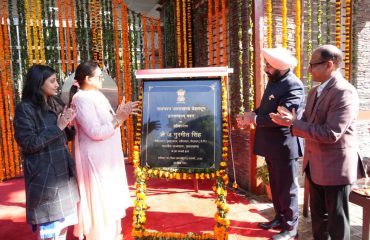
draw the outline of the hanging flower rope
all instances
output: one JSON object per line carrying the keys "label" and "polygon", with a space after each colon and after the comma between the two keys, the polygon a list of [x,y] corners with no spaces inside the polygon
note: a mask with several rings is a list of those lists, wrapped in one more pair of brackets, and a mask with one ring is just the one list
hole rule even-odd
{"label": "hanging flower rope", "polygon": [[77,59],[78,61],[77,52],[77,45],[76,34],[75,23],[76,25],[75,16],[75,9],[74,0],[70,0],[71,13],[72,27],[72,39],[73,57],[73,67],[74,71],[76,69],[78,64]]}
{"label": "hanging flower rope", "polygon": [[[58,0],[58,11],[59,29],[59,39],[61,55],[61,59],[62,71],[65,75],[66,73],[65,56],[65,50],[63,25],[62,5],[62,0]],[[29,0],[25,0],[27,1]]]}
{"label": "hanging flower rope", "polygon": [[282,47],[287,48],[288,44],[287,32],[287,0],[282,0]]}
{"label": "hanging flower rope", "polygon": [[193,37],[192,32],[192,13],[191,4],[191,0],[187,0],[187,14],[186,12],[187,20],[187,47],[188,67],[193,67],[193,50],[192,46],[193,42],[192,41]]}
{"label": "hanging flower rope", "polygon": [[336,45],[340,50],[341,46],[341,0],[336,0],[336,13],[335,17],[336,23],[335,21],[336,38]]}
{"label": "hanging flower rope", "polygon": [[344,58],[345,66],[345,77],[347,80],[351,80],[350,79],[351,73],[350,75],[351,69],[351,41],[352,37],[351,32],[351,26],[352,20],[351,22],[352,14],[352,0],[346,0],[346,5],[345,9],[346,14],[345,23],[345,60]]}
{"label": "hanging flower rope", "polygon": [[159,68],[163,68],[163,54],[162,43],[162,39],[161,24],[160,19],[157,19],[156,21],[158,36],[158,43],[159,59]]}
{"label": "hanging flower rope", "polygon": [[96,8],[95,7],[95,0],[91,0],[90,2],[91,12],[91,24],[92,42],[92,46],[93,58],[96,63],[99,63],[98,60],[97,46],[96,25],[96,15],[99,14],[95,12]]}
{"label": "hanging flower rope", "polygon": [[219,66],[220,66],[220,35],[219,18],[219,0],[214,0],[215,10],[215,29],[216,47],[216,65]]}
{"label": "hanging flower rope", "polygon": [[[132,101],[132,94],[131,79],[130,62],[129,43],[128,28],[128,24],[127,7],[126,5],[122,3],[121,11],[122,13],[122,46],[123,50],[124,68],[124,85],[125,97],[126,101]],[[133,162],[132,158],[133,142],[133,133],[134,135],[133,128],[133,118],[131,115],[126,122],[127,136],[127,145],[128,151],[127,149],[128,157],[128,162]]]}
{"label": "hanging flower rope", "polygon": [[318,45],[322,45],[322,12],[323,14],[322,9],[322,7],[321,0],[319,0],[317,3],[317,30],[318,28],[317,35],[317,41]]}
{"label": "hanging flower rope", "polygon": [[97,49],[97,56],[99,65],[102,69],[104,67],[103,56],[103,46],[102,31],[101,16],[100,12],[101,8],[100,2],[99,0],[95,2],[96,23],[97,41],[97,46],[96,51]]}
{"label": "hanging flower rope", "polygon": [[208,0],[208,37],[209,55],[209,66],[212,66],[213,64],[213,23],[213,17],[212,13],[213,9],[212,4],[212,0]]}
{"label": "hanging flower rope", "polygon": [[[311,0],[308,0],[307,3],[307,34],[306,49],[307,61],[310,61],[312,50],[312,4]],[[311,76],[309,72],[307,70],[307,77],[306,84],[308,89],[310,89],[312,87]]]}
{"label": "hanging flower rope", "polygon": [[[38,34],[40,46],[40,51],[39,49],[40,57],[40,62],[41,64],[45,64],[45,49],[44,45],[43,28],[42,23],[44,19],[42,18],[41,9],[41,5],[40,0],[37,0],[37,6],[38,20],[37,24],[38,28]],[[45,30],[46,32],[46,29]]]}
{"label": "hanging flower rope", "polygon": [[182,3],[182,28],[183,32],[182,33],[183,51],[184,67],[187,68],[188,66],[188,58],[187,41],[187,35],[186,20],[187,22],[186,13],[186,3],[184,0]]}
{"label": "hanging flower rope", "polygon": [[301,0],[296,0],[296,15],[295,24],[296,22],[295,31],[295,39],[296,53],[297,65],[295,69],[295,74],[300,80],[301,78]]}
{"label": "hanging flower rope", "polygon": [[69,14],[69,7],[68,0],[64,0],[65,17],[66,29],[66,35],[67,45],[66,47],[67,55],[68,71],[69,75],[72,71],[72,67],[71,52],[71,48],[70,31]]}
{"label": "hanging flower rope", "polygon": [[[2,129],[1,133],[4,150],[3,149],[4,154],[5,166],[1,167],[6,171],[2,175],[6,178],[14,177],[16,172],[15,161],[14,154],[15,149],[16,145],[13,138],[13,133],[14,133],[12,125],[13,125],[12,120],[14,115],[14,111],[13,106],[14,106],[13,97],[12,84],[7,81],[12,79],[11,72],[11,60],[10,45],[9,36],[7,31],[8,27],[7,21],[5,20],[3,25],[4,29],[0,26],[0,52],[1,88],[1,95],[0,100],[2,103],[2,107],[1,111],[3,115],[1,116],[3,117],[1,121],[2,125]],[[6,3],[4,0],[2,2],[2,16],[7,20]]]}
{"label": "hanging flower rope", "polygon": [[[116,68],[116,81],[118,88],[118,101],[122,101],[120,100],[123,99],[122,88],[121,74],[120,65],[121,67],[119,52],[120,54],[118,26],[117,6],[117,0],[113,0],[112,5],[113,3],[113,22],[114,32],[115,46],[116,52],[115,50]],[[124,153],[126,154],[126,140],[124,126],[123,124],[121,127],[121,132],[122,148]]]}
{"label": "hanging flower rope", "polygon": [[[181,31],[181,21],[180,16],[181,18],[181,13],[180,4],[181,4],[180,0],[176,0],[176,36],[177,42],[176,40],[177,50],[177,65],[178,67],[182,67],[183,66],[182,61],[182,49],[181,45],[182,41],[181,36],[182,36]],[[144,34],[144,38],[145,40],[145,36]]]}
{"label": "hanging flower rope", "polygon": [[33,53],[32,37],[31,30],[31,18],[30,14],[29,0],[25,0],[25,4],[26,22],[27,42],[28,48],[27,46],[28,53],[29,65],[30,67],[33,63],[33,58],[34,60]]}
{"label": "hanging flower rope", "polygon": [[268,48],[272,48],[272,0],[267,0],[266,4],[267,18],[267,44]]}
{"label": "hanging flower rope", "polygon": [[332,17],[331,12],[331,0],[326,0],[326,15],[325,13],[326,17],[326,44],[330,44],[331,42],[331,15]]}
{"label": "hanging flower rope", "polygon": [[146,69],[150,68],[149,67],[149,59],[148,48],[147,31],[147,25],[146,18],[145,16],[141,16],[142,20],[143,28],[144,47],[145,66]]}
{"label": "hanging flower rope", "polygon": [[35,53],[35,58],[36,64],[38,64],[40,63],[39,46],[39,25],[37,19],[36,10],[37,12],[37,0],[32,1],[32,2],[31,6],[32,10],[32,18],[33,34],[33,38]]}
{"label": "hanging flower rope", "polygon": [[153,17],[151,17],[149,18],[150,24],[150,30],[151,46],[151,68],[155,69],[155,49],[154,32],[155,30],[153,21]]}

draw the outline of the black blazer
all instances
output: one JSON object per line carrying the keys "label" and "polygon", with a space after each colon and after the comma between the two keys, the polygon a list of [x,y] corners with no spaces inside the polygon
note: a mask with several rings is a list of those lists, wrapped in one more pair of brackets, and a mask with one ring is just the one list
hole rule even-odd
{"label": "black blazer", "polygon": [[51,109],[42,112],[31,102],[26,100],[18,104],[16,108],[14,121],[15,139],[20,147],[23,158],[26,193],[26,212],[27,222],[31,224],[38,224],[58,220],[71,214],[75,211],[79,197],[76,179],[74,176],[74,163],[71,157],[66,144],[67,140],[65,133],[57,127],[57,113]]}
{"label": "black blazer", "polygon": [[272,112],[277,113],[277,106],[283,106],[287,108],[291,111],[294,107],[299,117],[302,115],[302,111],[305,97],[304,90],[304,86],[301,80],[298,79],[293,72],[289,70],[280,80],[275,82],[269,81],[262,98],[260,106],[254,111],[257,115],[256,122],[256,129],[254,143],[254,154],[266,157],[267,158],[292,159],[300,157],[303,155],[303,140],[297,137],[292,135],[289,128],[280,126],[273,122],[268,114]]}

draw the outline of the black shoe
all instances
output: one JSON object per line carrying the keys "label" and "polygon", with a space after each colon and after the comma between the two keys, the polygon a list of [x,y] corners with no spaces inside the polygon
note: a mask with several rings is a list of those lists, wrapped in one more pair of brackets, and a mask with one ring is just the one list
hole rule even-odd
{"label": "black shoe", "polygon": [[278,234],[274,235],[272,238],[272,240],[287,240],[294,239],[299,236],[298,235],[297,230],[287,231],[289,230],[283,230]]}
{"label": "black shoe", "polygon": [[259,223],[258,222],[258,227],[263,229],[266,230],[273,228],[281,228],[281,221],[278,219],[276,218],[269,222]]}

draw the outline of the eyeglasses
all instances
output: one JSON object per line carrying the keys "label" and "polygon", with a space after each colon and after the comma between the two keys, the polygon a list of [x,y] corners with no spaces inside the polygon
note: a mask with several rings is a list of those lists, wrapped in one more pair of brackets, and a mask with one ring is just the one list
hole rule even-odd
{"label": "eyeglasses", "polygon": [[328,60],[324,61],[315,63],[309,63],[309,67],[312,68],[317,65],[318,65],[328,62]]}

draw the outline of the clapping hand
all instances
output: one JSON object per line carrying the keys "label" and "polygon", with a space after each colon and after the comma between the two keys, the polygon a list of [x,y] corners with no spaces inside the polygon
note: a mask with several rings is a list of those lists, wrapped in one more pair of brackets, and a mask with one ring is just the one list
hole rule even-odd
{"label": "clapping hand", "polygon": [[71,105],[68,109],[66,106],[61,114],[59,114],[57,121],[57,126],[62,130],[64,130],[71,122],[76,116],[77,113],[76,108],[74,105]]}
{"label": "clapping hand", "polygon": [[271,113],[269,114],[273,122],[279,125],[284,126],[290,127],[294,121],[297,117],[294,107],[292,110],[292,112],[291,112],[286,108],[282,106],[279,106],[277,109],[277,113]]}
{"label": "clapping hand", "polygon": [[123,99],[117,110],[116,115],[117,118],[121,123],[127,119],[129,115],[136,115],[139,113],[138,102],[138,101],[133,102],[129,102],[125,103],[125,97],[123,97]]}

